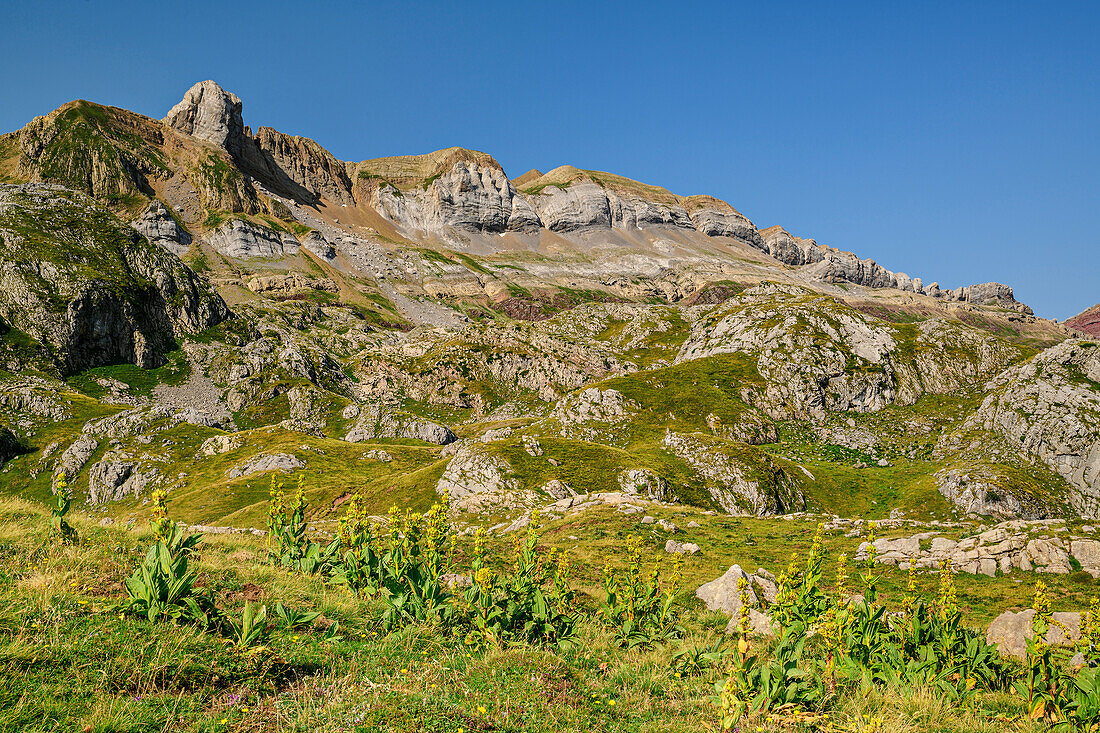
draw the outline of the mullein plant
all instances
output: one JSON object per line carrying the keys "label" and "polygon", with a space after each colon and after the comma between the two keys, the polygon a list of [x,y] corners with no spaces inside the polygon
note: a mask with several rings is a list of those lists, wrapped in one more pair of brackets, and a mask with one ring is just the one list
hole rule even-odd
{"label": "mullein plant", "polygon": [[1093,597],[1083,620],[1078,648],[1082,656],[1081,668],[1073,670],[1073,674],[1067,674],[1063,687],[1065,699],[1061,709],[1064,718],[1061,727],[1068,730],[1084,733],[1097,733],[1100,729],[1100,601]]}
{"label": "mullein plant", "polygon": [[799,565],[797,556],[793,555],[789,564],[779,579],[776,599],[771,608],[773,622],[781,629],[799,626],[807,631],[812,631],[834,601],[821,586],[822,568],[825,555],[823,538],[824,524],[818,523],[804,568]]}
{"label": "mullein plant", "polygon": [[377,550],[372,525],[368,519],[359,494],[355,493],[347,500],[345,511],[339,522],[332,578],[334,583],[346,586],[353,594],[376,595],[382,582],[381,559]]}
{"label": "mullein plant", "polygon": [[749,712],[755,686],[752,677],[752,672],[756,664],[756,658],[749,655],[751,644],[750,636],[751,628],[749,585],[743,576],[738,578],[737,587],[740,604],[738,611],[737,630],[738,638],[726,678],[715,683],[715,689],[717,693],[718,725],[721,731],[733,730]]}

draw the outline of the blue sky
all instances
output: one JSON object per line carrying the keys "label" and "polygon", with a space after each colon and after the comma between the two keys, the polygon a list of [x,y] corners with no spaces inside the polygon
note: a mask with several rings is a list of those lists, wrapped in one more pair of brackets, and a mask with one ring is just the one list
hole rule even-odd
{"label": "blue sky", "polygon": [[565,163],[618,173],[684,194],[711,193],[727,200],[761,227],[774,224],[947,287],[990,280],[1006,282],[1042,316],[1064,318],[1100,301],[1100,2],[867,2],[530,2],[526,3],[192,2],[185,4],[92,1],[7,3],[0,30],[0,131],[12,130],[74,98],[86,98],[161,118],[193,82],[211,77],[243,99],[245,123],[312,137],[344,160],[423,152],[458,144],[492,153],[512,176]]}

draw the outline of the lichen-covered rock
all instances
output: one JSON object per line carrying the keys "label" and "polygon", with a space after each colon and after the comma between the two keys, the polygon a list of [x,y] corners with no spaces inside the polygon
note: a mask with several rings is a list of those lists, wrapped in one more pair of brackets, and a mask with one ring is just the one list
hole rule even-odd
{"label": "lichen-covered rock", "polygon": [[116,501],[128,496],[138,496],[142,490],[157,478],[159,472],[154,468],[144,472],[138,470],[139,464],[118,456],[108,455],[103,460],[93,464],[89,470],[88,502],[93,505]]}
{"label": "lichen-covered rock", "polygon": [[223,435],[216,435],[204,440],[200,448],[203,455],[210,456],[218,455],[230,452],[243,446],[244,440],[240,435],[225,434]]}
{"label": "lichen-covered rock", "polygon": [[1063,477],[1075,490],[1069,498],[1074,508],[1084,516],[1100,515],[1100,344],[1091,341],[1069,340],[1043,351],[1028,362],[1009,368],[986,385],[987,395],[967,425],[997,432],[1022,451],[1038,458]]}
{"label": "lichen-covered rock", "polygon": [[714,503],[730,514],[762,516],[787,513],[805,508],[805,498],[798,480],[766,454],[749,446],[699,434],[681,434],[668,431],[662,445],[671,453],[694,469]]}
{"label": "lichen-covered rock", "polygon": [[72,479],[84,466],[99,447],[99,441],[87,435],[79,435],[65,450],[57,460],[54,471],[56,485],[56,477],[63,473],[68,479]]}
{"label": "lichen-covered rock", "polygon": [[667,481],[653,471],[646,469],[628,469],[622,471],[618,476],[618,483],[624,494],[637,494],[653,500],[662,501],[675,501]]}
{"label": "lichen-covered rock", "polygon": [[550,417],[560,423],[560,432],[563,437],[591,440],[606,432],[609,427],[626,421],[637,411],[637,406],[625,398],[621,392],[613,389],[602,390],[596,387],[591,387],[565,397],[556,406]]}
{"label": "lichen-covered rock", "polygon": [[1003,519],[1010,518],[1041,519],[1050,515],[1050,508],[1028,496],[1022,495],[1023,502],[1006,487],[1007,482],[999,477],[988,466],[976,466],[968,468],[952,467],[939,470],[934,476],[939,492],[947,499],[966,513],[982,515]]}

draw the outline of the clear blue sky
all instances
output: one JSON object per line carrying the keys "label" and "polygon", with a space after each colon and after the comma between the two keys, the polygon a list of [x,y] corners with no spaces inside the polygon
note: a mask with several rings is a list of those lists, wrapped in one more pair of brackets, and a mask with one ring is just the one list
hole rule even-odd
{"label": "clear blue sky", "polygon": [[685,194],[706,192],[726,199],[762,227],[774,224],[948,287],[990,280],[1006,282],[1042,316],[1065,318],[1100,300],[1100,2],[913,2],[526,2],[520,3],[218,2],[160,3],[91,1],[7,3],[0,26],[0,130],[11,130],[73,98],[86,98],[161,118],[193,82],[211,77],[243,99],[245,123],[312,137],[344,160],[424,152],[456,144],[493,153],[511,175],[567,164],[619,173]]}

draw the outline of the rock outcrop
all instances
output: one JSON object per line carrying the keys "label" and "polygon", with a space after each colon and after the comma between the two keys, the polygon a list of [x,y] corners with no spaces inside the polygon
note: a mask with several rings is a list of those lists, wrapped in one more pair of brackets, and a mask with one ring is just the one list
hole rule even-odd
{"label": "rock outcrop", "polygon": [[536,230],[542,225],[531,203],[517,191],[497,161],[487,154],[452,147],[426,155],[366,161],[357,165],[357,188],[368,203],[381,214],[406,230],[436,231],[450,227],[458,229],[498,233],[508,231],[524,232]]}
{"label": "rock outcrop", "polygon": [[1070,340],[1041,352],[1028,362],[1009,368],[986,385],[989,394],[967,424],[1001,433],[1009,443],[1038,458],[1060,475],[1077,491],[1069,498],[1075,509],[1087,516],[1100,515],[1100,344],[1090,341]]}
{"label": "rock outcrop", "polygon": [[195,84],[186,92],[182,100],[171,109],[163,120],[165,124],[183,133],[211,143],[225,149],[233,155],[240,155],[244,137],[244,127],[242,117],[242,102],[237,96],[224,90],[215,81],[207,80]]}
{"label": "rock outcrop", "polygon": [[951,467],[939,470],[934,476],[939,491],[946,499],[966,513],[1000,518],[1043,519],[1051,514],[1050,508],[1026,495],[1017,496],[1006,487],[1007,482],[996,474],[990,467],[980,465],[972,467]]}
{"label": "rock outcrop", "polygon": [[681,434],[669,431],[665,437],[662,445],[671,453],[691,466],[697,473],[714,503],[730,514],[763,516],[787,513],[805,508],[805,498],[797,479],[774,461],[770,456],[747,445],[741,445],[709,436]]}
{"label": "rock outcrop", "polygon": [[255,225],[245,220],[232,218],[207,235],[206,239],[217,251],[229,257],[240,259],[269,258],[280,258],[298,253],[300,243],[292,234],[276,231]]}
{"label": "rock outcrop", "polygon": [[228,471],[227,476],[232,479],[251,475],[257,473],[276,471],[287,473],[306,466],[300,459],[293,455],[285,453],[277,453],[275,454],[264,454],[255,456]]}
{"label": "rock outcrop", "polygon": [[[1022,352],[1008,343],[989,338],[987,333],[942,320],[924,321],[912,328],[901,328],[795,286],[760,284],[719,305],[693,310],[692,332],[679,349],[677,364],[720,354],[740,354],[751,359],[757,374],[748,374],[740,397],[774,419],[824,417],[826,413],[840,411],[875,412],[893,403],[910,404],[923,394],[948,392],[1005,367]],[[959,344],[966,344],[967,358],[960,358]]]}
{"label": "rock outcrop", "polygon": [[68,373],[105,364],[128,362],[144,367],[160,366],[177,337],[205,330],[230,316],[222,298],[174,255],[152,244],[81,194],[56,187],[40,185],[0,186],[0,318],[52,348],[57,367]]}
{"label": "rock outcrop", "polygon": [[399,438],[420,440],[437,445],[444,445],[455,441],[456,437],[450,429],[443,425],[411,415],[393,411],[376,404],[364,406],[359,413],[355,427],[348,432],[344,440],[355,443],[384,438]]}
{"label": "rock outcrop", "polygon": [[[1010,520],[973,536],[955,540],[941,536],[933,530],[908,537],[882,538],[874,541],[875,561],[880,564],[897,565],[904,568],[913,563],[920,568],[935,568],[945,561],[957,572],[993,576],[998,573],[1009,574],[1016,570],[1044,573],[1067,574],[1073,570],[1074,562],[1095,577],[1100,577],[1100,541],[1084,538],[1063,536],[1056,530],[1064,530],[1060,520],[1034,521]],[[862,561],[869,557],[871,545],[865,541],[860,546],[854,559]]]}
{"label": "rock outcrop", "polygon": [[182,228],[166,207],[158,200],[152,200],[131,224],[133,228],[145,237],[150,243],[160,246],[178,256],[184,255],[190,247],[193,238],[186,230]]}
{"label": "rock outcrop", "polygon": [[528,509],[537,505],[541,495],[534,491],[522,489],[509,464],[502,459],[488,454],[483,447],[475,443],[468,443],[460,446],[436,485],[437,494],[449,496],[450,505],[453,509],[469,512],[481,512],[502,510]]}

